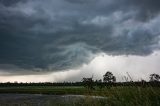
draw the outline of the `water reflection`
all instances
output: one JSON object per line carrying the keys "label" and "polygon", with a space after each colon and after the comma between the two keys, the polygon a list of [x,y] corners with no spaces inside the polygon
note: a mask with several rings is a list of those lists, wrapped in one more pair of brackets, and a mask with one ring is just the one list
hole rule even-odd
{"label": "water reflection", "polygon": [[49,95],[33,94],[0,94],[0,106],[105,106],[106,104],[106,97],[94,96],[75,95]]}

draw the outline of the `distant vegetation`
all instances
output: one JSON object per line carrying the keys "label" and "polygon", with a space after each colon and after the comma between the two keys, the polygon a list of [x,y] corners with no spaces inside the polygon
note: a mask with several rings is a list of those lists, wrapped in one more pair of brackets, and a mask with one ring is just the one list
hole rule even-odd
{"label": "distant vegetation", "polygon": [[148,82],[144,80],[140,81],[137,81],[133,82],[133,81],[129,74],[128,75],[129,78],[126,77],[126,82],[116,82],[116,78],[112,73],[112,72],[107,71],[103,77],[103,79],[93,80],[93,76],[89,78],[83,78],[82,81],[78,82],[69,82],[53,83],[49,82],[41,83],[20,83],[16,82],[12,83],[8,82],[9,83],[0,83],[0,93],[17,93],[28,94],[26,93],[33,94],[43,94],[64,95],[68,94],[81,95],[88,95],[103,96],[107,97],[107,100],[103,101],[97,101],[89,99],[86,99],[86,101],[80,102],[78,101],[73,104],[75,106],[159,106],[160,104],[160,76],[157,74],[152,74],[149,76],[150,80]]}
{"label": "distant vegetation", "polygon": [[[35,82],[26,83],[28,82],[24,83],[18,83],[16,80],[14,83],[8,82],[4,83],[0,83],[0,87],[17,86],[83,86],[87,88],[88,89],[94,89],[94,87],[98,87],[100,88],[112,86],[139,86],[146,87],[144,86],[148,87],[146,86],[160,87],[160,75],[153,73],[155,74],[150,74],[149,78],[151,79],[148,82],[144,80],[138,81],[133,81],[130,75],[129,74],[128,72],[127,75],[128,73],[128,77],[125,77],[126,82],[116,82],[116,78],[113,74],[112,72],[108,71],[103,76],[103,80],[101,79],[95,80],[94,82],[93,77],[93,76],[89,78],[82,78],[82,81],[76,82],[44,82],[34,83]],[[129,79],[131,80],[128,80]]]}

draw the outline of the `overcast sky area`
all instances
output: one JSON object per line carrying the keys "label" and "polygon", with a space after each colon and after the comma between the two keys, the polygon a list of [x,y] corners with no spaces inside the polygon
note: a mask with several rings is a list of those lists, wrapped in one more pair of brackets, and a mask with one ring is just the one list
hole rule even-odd
{"label": "overcast sky area", "polygon": [[117,77],[117,81],[124,81],[124,76],[127,76],[126,72],[128,72],[134,80],[149,79],[149,74],[155,73],[160,74],[160,7],[160,0],[0,0],[0,82],[14,81],[25,82],[45,82],[52,81],[56,82],[63,81],[79,81],[84,77],[90,77],[93,75],[95,79],[100,79],[104,75],[106,71],[111,71]]}

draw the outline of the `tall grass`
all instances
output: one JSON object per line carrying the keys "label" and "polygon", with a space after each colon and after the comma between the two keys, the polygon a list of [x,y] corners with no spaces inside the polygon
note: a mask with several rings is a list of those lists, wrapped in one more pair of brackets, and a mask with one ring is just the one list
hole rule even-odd
{"label": "tall grass", "polygon": [[[152,87],[148,87],[144,88],[140,87],[113,87],[109,88],[105,88],[101,90],[96,89],[98,90],[91,91],[87,93],[86,94],[87,97],[84,99],[78,99],[74,101],[70,101],[68,104],[64,103],[66,102],[57,104],[57,106],[160,106],[160,88]],[[90,95],[97,95],[104,96],[107,98],[105,99],[94,99],[89,96]],[[53,106],[53,104],[51,105]]]}

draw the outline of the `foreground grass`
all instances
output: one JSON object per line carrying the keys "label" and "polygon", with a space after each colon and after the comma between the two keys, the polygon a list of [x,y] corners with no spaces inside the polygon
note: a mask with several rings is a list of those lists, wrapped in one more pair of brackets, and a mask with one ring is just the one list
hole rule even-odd
{"label": "foreground grass", "polygon": [[[136,87],[132,86],[124,87],[118,86],[120,87],[115,87],[105,88],[101,89],[97,88],[94,90],[88,90],[81,86],[77,87],[70,86],[66,87],[60,86],[62,87],[44,86],[28,86],[24,87],[1,87],[0,89],[0,93],[19,93],[40,94],[44,94],[63,95],[69,94],[80,95],[89,95],[100,96],[104,96],[108,98],[104,101],[106,102],[99,100],[101,101],[97,101],[90,99],[92,98],[88,98],[84,101],[85,100],[81,101],[73,102],[74,106],[160,106],[160,88],[156,87]],[[61,106],[60,104],[59,106]]]}

